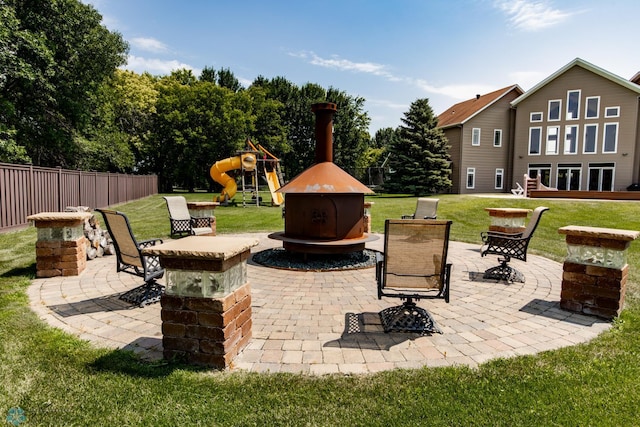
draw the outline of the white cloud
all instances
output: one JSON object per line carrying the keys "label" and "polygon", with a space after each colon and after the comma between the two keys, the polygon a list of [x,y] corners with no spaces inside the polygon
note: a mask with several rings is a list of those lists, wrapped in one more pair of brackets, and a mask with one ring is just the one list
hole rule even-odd
{"label": "white cloud", "polygon": [[313,52],[299,52],[297,53],[290,53],[291,56],[303,59],[313,65],[321,66],[321,67],[354,72],[371,74],[384,77],[392,81],[400,80],[392,75],[387,69],[387,66],[371,62],[355,62],[345,59],[343,59],[336,55],[334,55],[330,58],[323,58],[317,55]]}
{"label": "white cloud", "polygon": [[426,92],[429,93],[447,96],[459,100],[464,100],[472,98],[478,94],[485,94],[496,90],[496,87],[480,84],[470,84],[448,85],[439,87],[431,85],[424,80],[419,79],[414,81],[414,84]]}
{"label": "white cloud", "polygon": [[189,69],[196,75],[200,74],[201,70],[196,69],[188,64],[182,63],[176,60],[164,60],[152,58],[146,58],[132,55],[128,55],[128,64],[122,68],[134,71],[138,73],[147,72],[154,74],[166,75],[171,73],[172,71],[180,69]]}
{"label": "white cloud", "polygon": [[153,38],[138,37],[131,39],[131,45],[141,50],[156,53],[168,52],[168,48],[165,44],[160,41]]}
{"label": "white cloud", "polygon": [[552,7],[547,0],[538,1],[526,0],[497,0],[494,4],[496,8],[504,12],[507,16],[510,22],[516,29],[520,29],[526,31],[536,31],[562,23],[575,14]]}

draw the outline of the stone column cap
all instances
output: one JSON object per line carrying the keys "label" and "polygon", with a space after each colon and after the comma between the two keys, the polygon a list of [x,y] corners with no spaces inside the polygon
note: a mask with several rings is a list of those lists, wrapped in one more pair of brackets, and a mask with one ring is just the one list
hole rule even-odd
{"label": "stone column cap", "polygon": [[636,239],[640,236],[640,232],[638,231],[619,229],[582,226],[569,225],[558,229],[559,234],[562,234],[570,236],[575,236],[596,238],[603,239],[628,241],[632,241]]}
{"label": "stone column cap", "polygon": [[531,209],[521,208],[485,208],[485,212],[486,210],[492,216],[502,216],[506,217],[515,216],[525,216],[532,211]]}
{"label": "stone column cap", "polygon": [[168,241],[161,244],[143,249],[142,253],[146,255],[156,255],[161,257],[174,258],[226,260],[244,252],[255,246],[259,243],[258,239],[220,236],[189,236],[184,238]]}
{"label": "stone column cap", "polygon": [[189,209],[216,209],[214,208],[220,205],[220,203],[219,202],[197,201],[191,201],[186,203]]}
{"label": "stone column cap", "polygon": [[93,214],[89,212],[40,212],[40,213],[31,215],[26,218],[29,221],[68,221],[75,222],[84,220],[90,218]]}

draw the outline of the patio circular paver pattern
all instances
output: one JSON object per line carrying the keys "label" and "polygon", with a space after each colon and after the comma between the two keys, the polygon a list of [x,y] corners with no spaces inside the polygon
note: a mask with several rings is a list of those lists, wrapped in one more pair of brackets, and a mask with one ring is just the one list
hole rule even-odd
{"label": "patio circular paver pattern", "polygon": [[[528,262],[511,261],[526,277],[526,283],[509,283],[483,280],[481,272],[497,263],[496,257],[481,258],[478,245],[450,241],[448,261],[453,264],[451,281],[451,300],[449,304],[440,299],[419,301],[419,305],[427,309],[443,333],[423,336],[409,333],[383,333],[377,312],[400,303],[398,299],[384,298],[378,301],[374,268],[319,272],[309,272],[268,268],[248,260],[248,278],[252,293],[252,338],[248,345],[234,360],[232,369],[262,372],[296,372],[314,374],[343,373],[368,373],[392,369],[460,365],[475,366],[490,359],[531,354],[588,341],[610,327],[611,322],[562,310],[559,306],[562,265],[539,256],[529,255]],[[143,283],[141,278],[127,273],[117,273],[115,255],[88,261],[86,270],[77,276],[34,279],[28,290],[31,307],[47,323],[100,346],[131,350],[150,360],[162,359],[161,307],[158,303],[140,309],[118,300],[120,294]],[[266,232],[241,235],[259,238],[260,243],[252,252],[280,246],[281,242],[268,239]],[[384,239],[367,243],[367,249],[382,250]]]}

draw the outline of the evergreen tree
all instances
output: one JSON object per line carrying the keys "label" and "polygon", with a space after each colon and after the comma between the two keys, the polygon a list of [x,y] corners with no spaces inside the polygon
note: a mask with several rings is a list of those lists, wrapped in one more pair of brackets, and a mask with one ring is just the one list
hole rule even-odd
{"label": "evergreen tree", "polygon": [[389,161],[391,172],[388,180],[385,184],[385,191],[393,193],[409,193],[416,196],[440,193],[449,189],[451,185],[451,171],[448,141],[441,130],[437,128],[437,118],[429,104],[427,98],[414,101],[402,119],[402,124],[398,129],[397,135],[389,149],[391,156]]}

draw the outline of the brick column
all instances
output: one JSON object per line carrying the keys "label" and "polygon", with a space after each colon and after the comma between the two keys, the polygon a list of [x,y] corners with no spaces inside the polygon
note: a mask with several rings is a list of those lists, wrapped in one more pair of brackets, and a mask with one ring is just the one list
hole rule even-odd
{"label": "brick column", "polygon": [[373,202],[366,202],[365,200],[364,205],[364,233],[371,233],[371,206],[375,203]]}
{"label": "brick column", "polygon": [[161,311],[164,359],[181,359],[188,363],[223,369],[230,367],[233,360],[251,339],[252,328],[250,287],[247,281],[247,271],[246,262],[250,255],[250,248],[258,243],[256,239],[240,239],[218,236],[191,236],[172,241],[144,249],[143,253],[158,255],[161,263],[166,270],[166,292],[161,299]]}
{"label": "brick column", "polygon": [[525,229],[525,221],[528,215],[531,211],[530,209],[512,208],[484,208],[489,214],[491,222],[489,227],[489,231],[512,234],[513,233],[522,233]]}
{"label": "brick column", "polygon": [[626,290],[626,285],[629,269],[626,259],[626,251],[631,242],[637,238],[640,234],[636,231],[591,227],[573,226],[559,228],[559,233],[566,235],[567,251],[567,256],[563,265],[563,273],[560,306],[566,310],[611,319],[619,315],[623,307]]}
{"label": "brick column", "polygon": [[36,277],[70,276],[79,275],[86,267],[86,239],[84,235],[84,221],[92,216],[89,212],[43,212],[26,217],[28,221],[33,221],[38,233],[36,245]]}
{"label": "brick column", "polygon": [[212,230],[211,236],[216,236],[216,218],[214,215],[214,209],[220,204],[217,202],[187,202],[187,205],[190,215],[195,218],[210,218],[210,222]]}

